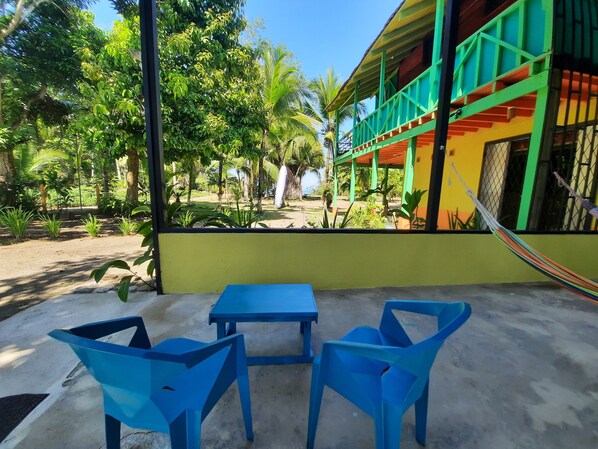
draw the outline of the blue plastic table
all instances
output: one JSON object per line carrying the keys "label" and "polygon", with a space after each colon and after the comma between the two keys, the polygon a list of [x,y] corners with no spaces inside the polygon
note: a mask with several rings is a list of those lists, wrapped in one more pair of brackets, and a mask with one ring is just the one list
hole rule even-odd
{"label": "blue plastic table", "polygon": [[228,285],[209,314],[209,324],[217,323],[217,338],[220,339],[236,333],[236,322],[299,322],[304,341],[302,355],[247,357],[248,364],[253,365],[276,364],[308,363],[313,361],[313,352],[311,342],[311,322],[318,320],[318,312],[311,285],[307,284],[268,284],[264,285]]}

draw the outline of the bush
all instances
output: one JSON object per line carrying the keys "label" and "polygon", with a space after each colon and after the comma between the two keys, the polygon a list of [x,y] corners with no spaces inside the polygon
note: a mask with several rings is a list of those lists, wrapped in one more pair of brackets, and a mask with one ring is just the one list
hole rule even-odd
{"label": "bush", "polygon": [[122,217],[120,222],[118,226],[122,234],[126,236],[132,235],[136,234],[136,233],[138,229],[138,223],[130,218]]}
{"label": "bush", "polygon": [[55,215],[41,215],[40,218],[42,221],[42,227],[47,230],[50,235],[50,239],[57,239],[61,231],[62,225],[62,221]]}
{"label": "bush", "polygon": [[0,225],[6,227],[15,238],[16,240],[20,240],[24,238],[27,230],[34,217],[34,213],[30,211],[26,211],[19,207],[17,208],[7,208],[1,211],[0,212]]}
{"label": "bush", "polygon": [[381,214],[372,198],[367,201],[365,208],[356,210],[355,209],[351,215],[351,227],[355,228],[370,229],[380,229],[385,227],[386,221],[381,215]]}
{"label": "bush", "polygon": [[186,228],[192,227],[195,222],[197,221],[196,218],[195,214],[191,211],[190,210],[186,210],[186,211],[179,214],[176,221],[181,227]]}
{"label": "bush", "polygon": [[96,217],[91,214],[88,214],[88,218],[84,220],[83,224],[84,228],[89,234],[93,239],[99,236],[102,226],[100,221]]}

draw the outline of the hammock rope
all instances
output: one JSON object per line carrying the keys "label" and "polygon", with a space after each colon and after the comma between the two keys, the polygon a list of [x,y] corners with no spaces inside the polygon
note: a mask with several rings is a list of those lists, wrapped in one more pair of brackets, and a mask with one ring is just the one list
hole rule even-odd
{"label": "hammock rope", "polygon": [[598,207],[587,199],[583,197],[577,192],[555,171],[553,174],[558,181],[558,185],[566,189],[581,205],[584,208],[594,217],[598,220]]}
{"label": "hammock rope", "polygon": [[453,163],[451,163],[452,168],[464,188],[490,230],[506,247],[528,265],[540,272],[561,286],[572,292],[598,304],[598,283],[584,277],[561,265],[544,255],[527,244],[515,234],[501,225],[498,221],[485,207],[479,200],[468,186],[458,171]]}

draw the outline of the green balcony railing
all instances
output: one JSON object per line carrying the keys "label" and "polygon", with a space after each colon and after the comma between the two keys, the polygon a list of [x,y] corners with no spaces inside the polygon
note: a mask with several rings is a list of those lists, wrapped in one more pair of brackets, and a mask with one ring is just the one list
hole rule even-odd
{"label": "green balcony railing", "polygon": [[[552,11],[547,6],[548,0],[521,0],[512,5],[468,38],[457,47],[456,55],[452,101],[474,92],[478,89],[527,64],[543,57],[550,48],[550,40],[546,36],[547,11]],[[359,122],[353,129],[352,147],[356,148],[388,132],[399,129],[429,114],[437,109],[438,101],[438,85],[436,81],[432,86],[432,79],[439,80],[442,60],[423,72],[415,79],[381,105],[371,114]]]}

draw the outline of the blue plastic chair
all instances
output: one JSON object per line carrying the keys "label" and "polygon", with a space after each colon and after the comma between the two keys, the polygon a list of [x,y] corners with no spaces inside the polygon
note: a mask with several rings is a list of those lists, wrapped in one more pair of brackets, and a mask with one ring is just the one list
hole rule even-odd
{"label": "blue plastic chair", "polygon": [[[104,398],[105,425],[107,449],[119,449],[121,422],[131,427],[163,432],[170,435],[172,449],[199,449],[201,424],[222,395],[236,379],[238,383],[247,439],[252,440],[253,436],[247,365],[243,334],[236,334],[209,344],[182,338],[168,339],[152,347],[141,316],[88,324],[68,330],[53,330],[49,335],[56,339],[69,344],[96,380],[101,384]],[[128,347],[95,340],[133,327],[137,328]]]}
{"label": "blue plastic chair", "polygon": [[[386,302],[379,329],[364,327],[356,328],[339,340],[325,342],[322,352],[313,365],[308,429],[307,448],[313,449],[324,385],[339,393],[375,419],[376,449],[396,449],[400,447],[401,425],[403,413],[415,403],[416,423],[416,439],[420,444],[425,445],[428,399],[429,374],[436,355],[446,338],[459,328],[471,315],[471,307],[465,303],[454,303],[392,300]],[[394,314],[393,309],[438,317],[438,332],[414,345]]]}

